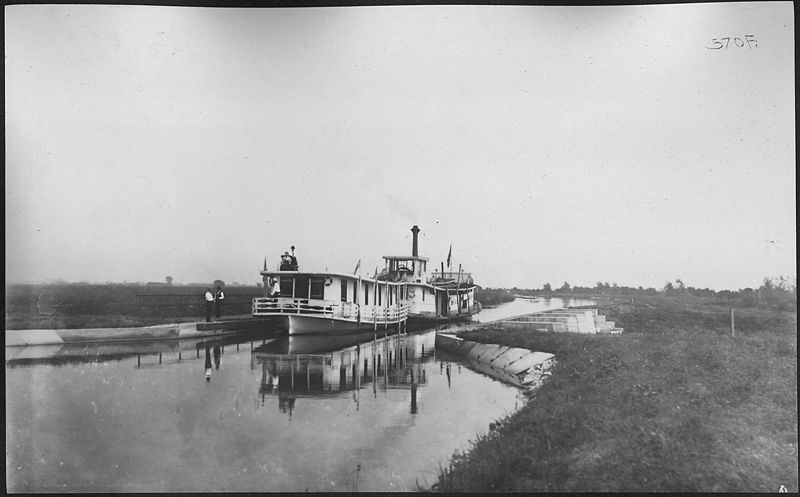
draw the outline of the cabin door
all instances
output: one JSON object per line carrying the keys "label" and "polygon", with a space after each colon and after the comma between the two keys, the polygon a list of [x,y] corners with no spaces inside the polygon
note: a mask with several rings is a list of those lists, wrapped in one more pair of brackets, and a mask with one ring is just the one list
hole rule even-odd
{"label": "cabin door", "polygon": [[448,316],[449,300],[448,295],[446,291],[439,291],[438,293],[439,303],[438,308],[439,306],[440,316],[444,317]]}

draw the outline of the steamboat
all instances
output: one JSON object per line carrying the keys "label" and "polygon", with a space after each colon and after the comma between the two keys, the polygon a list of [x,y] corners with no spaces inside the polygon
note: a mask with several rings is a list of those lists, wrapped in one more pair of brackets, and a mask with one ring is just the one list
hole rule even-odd
{"label": "steamboat", "polygon": [[470,274],[462,272],[445,272],[443,262],[441,273],[428,274],[427,266],[429,259],[418,255],[418,228],[415,224],[412,228],[413,240],[411,256],[382,256],[386,267],[372,278],[336,272],[301,272],[294,253],[284,252],[278,270],[266,270],[266,263],[261,273],[265,290],[264,297],[252,299],[252,315],[256,317],[276,317],[281,329],[291,335],[348,333],[373,330],[399,329],[404,326],[420,329],[443,322],[468,320],[482,308],[475,298],[476,287]]}
{"label": "steamboat", "polygon": [[266,295],[252,300],[252,315],[256,317],[273,317],[277,319],[278,326],[290,335],[344,333],[393,328],[398,328],[406,321],[408,308],[406,304],[407,292],[405,283],[384,281],[336,272],[306,272],[300,270],[296,257],[286,252],[282,257],[278,270],[271,271],[264,269],[261,273]]}

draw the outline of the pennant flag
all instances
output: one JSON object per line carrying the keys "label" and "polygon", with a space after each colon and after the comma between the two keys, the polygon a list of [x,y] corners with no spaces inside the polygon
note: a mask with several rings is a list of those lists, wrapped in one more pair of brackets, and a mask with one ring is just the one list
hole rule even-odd
{"label": "pennant flag", "polygon": [[451,243],[447,258],[447,267],[450,268],[451,264],[452,246],[452,244]]}
{"label": "pennant flag", "polygon": [[357,264],[354,270],[354,274],[353,272],[354,276],[358,271],[360,269],[361,259],[359,259]]}
{"label": "pennant flag", "polygon": [[378,267],[376,266],[374,274],[373,279],[377,278],[378,271]]}

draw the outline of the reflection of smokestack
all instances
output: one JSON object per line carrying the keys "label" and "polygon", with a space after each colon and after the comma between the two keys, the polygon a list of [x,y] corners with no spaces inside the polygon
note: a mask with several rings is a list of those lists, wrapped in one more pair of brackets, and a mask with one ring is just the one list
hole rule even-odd
{"label": "reflection of smokestack", "polygon": [[412,256],[417,257],[418,255],[418,233],[420,230],[417,225],[414,225],[411,229],[413,236],[412,252]]}
{"label": "reflection of smokestack", "polygon": [[412,366],[411,371],[411,395],[410,414],[417,414],[418,410],[417,397],[417,385],[415,381],[414,374],[414,370]]}

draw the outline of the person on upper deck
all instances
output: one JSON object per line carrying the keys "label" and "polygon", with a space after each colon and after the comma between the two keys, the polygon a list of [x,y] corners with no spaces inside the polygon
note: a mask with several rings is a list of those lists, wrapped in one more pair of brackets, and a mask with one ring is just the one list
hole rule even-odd
{"label": "person on upper deck", "polygon": [[292,263],[291,257],[287,250],[281,257],[281,262],[279,270],[283,271],[292,269],[290,267]]}
{"label": "person on upper deck", "polygon": [[[290,255],[289,252],[285,252],[281,257],[281,262],[279,270],[283,271],[298,271],[298,266],[297,259],[294,255]],[[292,247],[292,251],[294,252],[294,247]]]}

